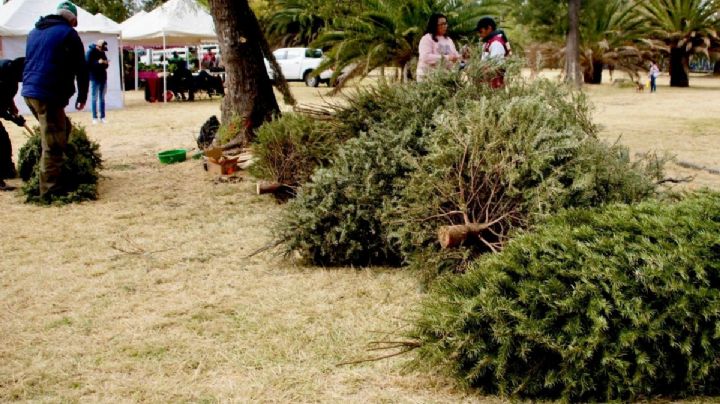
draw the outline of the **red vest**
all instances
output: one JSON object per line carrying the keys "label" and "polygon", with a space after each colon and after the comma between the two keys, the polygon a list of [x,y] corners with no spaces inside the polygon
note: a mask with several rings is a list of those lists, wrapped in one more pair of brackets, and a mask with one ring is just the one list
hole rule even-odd
{"label": "red vest", "polygon": [[508,53],[507,42],[503,39],[502,35],[495,35],[495,36],[485,43],[484,42],[483,50],[486,54],[490,51],[490,47],[493,43],[498,42],[502,45],[505,51],[505,57],[509,56]]}
{"label": "red vest", "polygon": [[[509,57],[509,52],[507,46],[507,42],[503,39],[502,35],[496,35],[483,44],[483,52],[489,54],[490,50],[490,47],[493,43],[498,42],[502,45],[505,51],[505,57]],[[499,70],[497,76],[491,79],[489,83],[492,89],[496,89],[504,87],[504,70]]]}

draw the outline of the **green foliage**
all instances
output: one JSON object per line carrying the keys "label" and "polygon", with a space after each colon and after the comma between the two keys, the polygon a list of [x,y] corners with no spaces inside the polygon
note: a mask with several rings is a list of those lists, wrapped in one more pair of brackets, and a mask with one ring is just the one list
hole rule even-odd
{"label": "green foliage", "polygon": [[264,31],[270,42],[283,46],[308,46],[326,26],[340,16],[358,13],[358,2],[353,0],[343,0],[330,2],[321,0],[270,0],[266,10],[260,16],[263,20]]}
{"label": "green foliage", "polygon": [[24,182],[28,182],[35,172],[36,165],[40,161],[41,153],[41,140],[38,129],[36,128],[32,137],[30,137],[19,151],[18,162],[18,167],[17,171],[19,176]]}
{"label": "green foliage", "polygon": [[342,146],[329,168],[319,169],[312,177],[312,181],[301,188],[297,198],[289,203],[280,227],[280,239],[286,240],[286,249],[300,251],[307,260],[314,263],[328,265],[400,264],[400,258],[397,253],[386,241],[385,229],[380,220],[386,200],[396,193],[394,179],[404,176],[410,168],[398,159],[399,155],[407,154],[418,140],[417,136],[410,130],[395,131],[383,129],[372,131],[365,136],[349,140]]}
{"label": "green foliage", "polygon": [[227,121],[222,123],[218,130],[216,134],[216,138],[219,145],[224,145],[228,143],[234,139],[245,130],[245,124],[243,119],[240,115],[234,114]]}
{"label": "green foliage", "polygon": [[122,22],[132,15],[136,5],[133,1],[129,0],[78,0],[74,3],[76,4],[92,14],[101,13],[112,20],[119,23]]}
{"label": "green foliage", "polygon": [[428,20],[433,13],[442,13],[446,15],[452,28],[450,34],[456,38],[460,36],[472,36],[475,25],[481,16],[489,14],[496,10],[494,1],[454,0],[363,0],[357,12],[339,16],[323,31],[313,43],[314,47],[328,49],[326,55],[327,59],[318,67],[320,71],[331,67],[335,67],[335,75],[332,80],[342,73],[345,77],[339,85],[347,82],[350,77],[365,77],[374,69],[385,66],[399,67],[402,71],[418,53],[419,42],[424,33]]}
{"label": "green foliage", "polygon": [[548,220],[532,232],[518,236],[500,253],[481,257],[465,275],[441,280],[424,302],[410,336],[421,343],[415,365],[424,367],[441,365],[464,382],[487,393],[517,397],[587,401],[632,400],[660,395],[677,396],[720,394],[720,208],[720,193],[703,192],[671,205],[654,200],[636,205],[611,205],[599,210],[572,209]]}
{"label": "green foliage", "polygon": [[[338,265],[396,264],[406,261],[416,261],[423,254],[440,257],[433,262],[432,276],[487,250],[482,248],[453,252],[452,261],[438,253],[434,235],[441,224],[454,223],[463,216],[448,212],[465,212],[471,221],[484,221],[489,208],[489,218],[498,221],[490,230],[497,235],[489,244],[502,244],[511,228],[531,225],[535,217],[569,206],[592,206],[615,201],[637,201],[652,195],[656,189],[652,178],[642,166],[631,164],[626,149],[603,145],[595,137],[595,129],[590,120],[587,102],[554,82],[540,81],[530,83],[520,80],[517,65],[508,64],[508,86],[502,91],[491,90],[485,81],[494,75],[495,66],[477,62],[463,72],[439,72],[425,82],[408,85],[384,85],[357,94],[336,114],[338,133],[349,140],[340,146],[330,165],[318,171],[291,202],[279,228],[279,239],[284,240],[288,249],[298,251],[315,264]],[[652,167],[655,175],[661,171],[661,162]]]}
{"label": "green foliage", "polygon": [[253,151],[256,162],[250,167],[250,173],[258,178],[274,181],[287,185],[295,186],[307,182],[316,167],[321,167],[327,165],[331,156],[340,141],[331,129],[331,124],[326,121],[314,120],[302,114],[287,113],[280,118],[265,124],[259,128],[253,147]]}
{"label": "green foliage", "polygon": [[[566,207],[589,207],[615,202],[636,202],[655,195],[657,181],[662,173],[662,161],[650,159],[631,163],[627,148],[617,145],[609,146],[597,140],[595,126],[591,123],[589,106],[584,96],[569,92],[566,88],[547,81],[511,83],[504,91],[476,91],[472,94],[460,89],[459,96],[436,113],[424,155],[407,180],[398,180],[399,193],[385,212],[384,220],[392,243],[397,244],[402,254],[413,266],[429,271],[425,274],[429,279],[448,269],[461,270],[462,263],[481,253],[501,249],[511,230],[517,227],[528,227],[544,216]],[[467,243],[465,247],[471,250],[442,251],[437,241],[438,228],[445,225],[456,225],[470,223],[488,224],[488,229],[481,234],[479,243]]]}
{"label": "green foliage", "polygon": [[63,177],[63,184],[68,191],[66,194],[58,196],[53,195],[51,200],[45,200],[40,198],[39,178],[40,174],[40,158],[42,150],[39,129],[36,129],[34,134],[19,151],[18,170],[21,177],[25,182],[22,190],[26,197],[27,202],[44,203],[57,203],[64,204],[97,199],[97,184],[99,177],[99,171],[102,167],[102,160],[98,144],[89,139],[83,127],[73,126],[65,152],[65,158],[62,169]]}
{"label": "green foliage", "polygon": [[328,168],[318,169],[309,183],[300,188],[297,198],[290,202],[279,227],[279,239],[285,240],[288,251],[299,251],[311,262],[327,265],[399,264],[400,260],[397,251],[387,243],[385,227],[381,221],[384,206],[396,193],[395,180],[404,176],[412,167],[414,157],[423,151],[423,133],[434,112],[452,92],[447,82],[442,85],[401,86],[382,84],[375,88],[361,90],[348,100],[348,105],[337,110],[334,118],[339,138],[349,139],[339,147]]}

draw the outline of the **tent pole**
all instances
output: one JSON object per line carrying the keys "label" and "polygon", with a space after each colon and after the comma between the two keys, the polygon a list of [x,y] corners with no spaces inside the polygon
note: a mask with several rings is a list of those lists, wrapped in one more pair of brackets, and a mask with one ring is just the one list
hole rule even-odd
{"label": "tent pole", "polygon": [[134,88],[137,92],[139,85],[139,80],[138,76],[139,72],[138,55],[138,47],[136,46],[132,49],[134,49],[134,58],[135,84]]}
{"label": "tent pole", "polygon": [[122,40],[122,36],[119,37],[120,41],[120,58],[121,66],[120,64],[121,80],[121,86],[123,101],[123,107],[125,104],[125,91],[124,70],[124,49]]}
{"label": "tent pole", "polygon": [[163,64],[163,85],[164,91],[163,95],[164,103],[167,103],[167,65],[166,42],[166,37],[164,31],[163,32],[163,56],[162,60]]}

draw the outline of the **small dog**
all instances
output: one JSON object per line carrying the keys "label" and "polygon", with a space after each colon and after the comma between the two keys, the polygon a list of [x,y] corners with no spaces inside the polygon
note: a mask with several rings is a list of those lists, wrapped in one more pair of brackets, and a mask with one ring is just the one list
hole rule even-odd
{"label": "small dog", "polygon": [[637,81],[636,83],[635,81],[636,87],[636,92],[644,92],[645,86],[645,84],[639,81]]}

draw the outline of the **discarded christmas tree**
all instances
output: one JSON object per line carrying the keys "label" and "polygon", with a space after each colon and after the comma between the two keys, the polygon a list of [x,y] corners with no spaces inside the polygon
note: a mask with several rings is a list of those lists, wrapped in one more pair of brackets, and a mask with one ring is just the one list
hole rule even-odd
{"label": "discarded christmas tree", "polygon": [[418,348],[415,364],[420,367],[444,368],[469,385],[481,389],[484,393],[531,399],[561,399],[565,401],[601,401],[649,399],[659,395],[671,397],[720,394],[720,249],[720,194],[704,192],[677,203],[650,201],[635,205],[610,205],[600,209],[570,209],[510,241],[501,253],[482,256],[472,264],[466,274],[440,280],[421,306],[407,345]]}
{"label": "discarded christmas tree", "polygon": [[25,182],[22,191],[26,197],[27,202],[44,203],[58,203],[63,204],[97,199],[98,195],[97,185],[99,178],[99,171],[102,167],[102,159],[99,149],[99,145],[89,139],[83,127],[73,126],[65,152],[65,158],[62,169],[63,185],[67,192],[62,195],[53,195],[50,200],[41,200],[40,195],[39,179],[40,171],[40,157],[42,152],[39,128],[19,151],[18,173]]}

